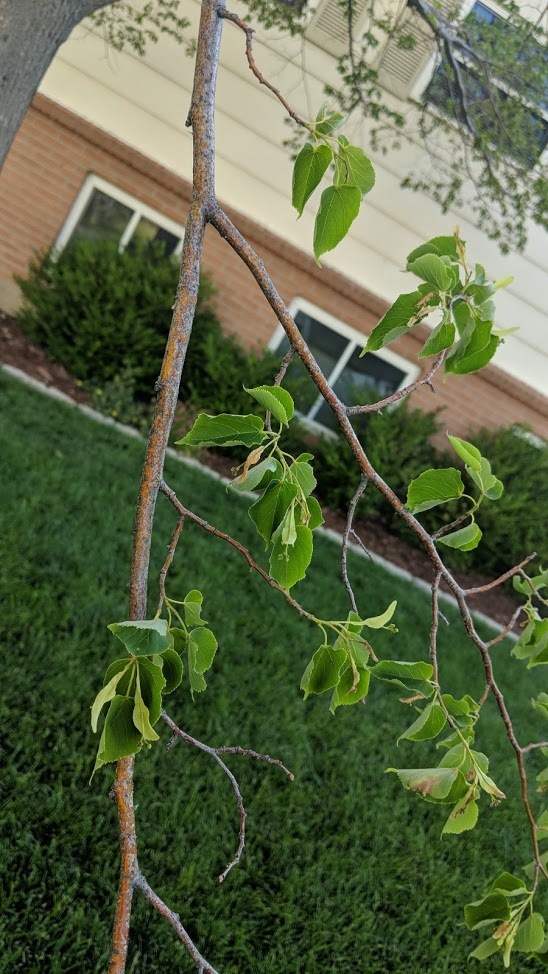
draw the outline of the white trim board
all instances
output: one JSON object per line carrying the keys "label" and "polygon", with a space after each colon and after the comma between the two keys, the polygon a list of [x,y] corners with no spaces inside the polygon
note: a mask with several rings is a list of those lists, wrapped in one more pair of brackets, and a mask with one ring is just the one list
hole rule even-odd
{"label": "white trim board", "polygon": [[[18,368],[0,363],[0,369],[17,380],[38,391],[77,409],[89,418],[100,424],[114,428],[123,435],[144,441],[144,437],[134,428],[119,422],[83,404],[78,403],[66,394],[30,376]],[[406,570],[371,551],[367,556],[360,546],[349,542],[349,549],[361,557],[369,557],[371,561],[395,576],[408,581],[417,588],[429,594],[431,589],[427,582],[414,576]],[[169,446],[165,454],[191,468],[199,470],[205,475],[228,485],[229,479],[194,459],[183,455]],[[487,625],[500,633],[504,627],[494,619],[479,611],[473,610],[471,614],[473,618]],[[332,529],[320,527],[315,530],[341,547],[342,543],[342,535]],[[439,598],[457,608],[457,602],[453,595],[439,591]],[[516,634],[510,633],[507,638],[514,640],[518,638]],[[256,496],[250,494],[240,496]]]}

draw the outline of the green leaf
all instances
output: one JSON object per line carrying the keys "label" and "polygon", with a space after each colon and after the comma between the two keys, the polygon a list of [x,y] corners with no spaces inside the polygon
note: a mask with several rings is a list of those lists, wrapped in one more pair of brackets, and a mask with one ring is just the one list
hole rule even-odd
{"label": "green leaf", "polygon": [[303,494],[306,497],[316,488],[317,482],[313,469],[307,461],[296,460],[289,468],[290,476],[296,480],[300,487]]}
{"label": "green leaf", "polygon": [[145,741],[154,741],[159,739],[159,735],[154,730],[151,724],[150,719],[149,711],[142,697],[140,683],[140,674],[138,669],[136,684],[133,713],[133,722],[135,726],[140,732]]}
{"label": "green leaf", "polygon": [[439,256],[446,255],[455,260],[459,260],[459,252],[457,246],[457,238],[453,235],[449,236],[440,236],[436,237],[414,249],[407,257],[407,268],[409,271],[409,264],[426,254],[435,254]]}
{"label": "green leaf", "polygon": [[503,483],[497,478],[493,476],[490,482],[488,487],[484,493],[485,497],[490,500],[498,500],[502,494],[504,489]]}
{"label": "green leaf", "polygon": [[395,684],[403,688],[428,697],[434,692],[434,688],[430,683],[433,673],[433,668],[430,664],[423,662],[410,663],[403,661],[382,660],[371,668],[370,672],[378,679]]}
{"label": "green leaf", "polygon": [[544,919],[540,913],[532,913],[524,922],[520,924],[514,943],[514,950],[528,953],[540,950],[544,942]]}
{"label": "green leaf", "polygon": [[313,548],[312,530],[302,525],[296,525],[296,532],[297,536],[293,546],[284,545],[282,540],[278,534],[274,543],[270,559],[270,575],[283,589],[289,589],[299,581],[305,577],[306,571],[312,558]]}
{"label": "green leaf", "polygon": [[515,644],[512,650],[512,655],[519,659],[528,659],[527,669],[530,669],[537,665],[548,663],[548,618],[543,619],[535,619],[530,621],[525,628],[521,636]]}
{"label": "green leaf", "polygon": [[316,217],[313,241],[314,255],[317,263],[323,254],[335,248],[346,235],[359,212],[361,201],[361,192],[357,186],[331,186],[324,190],[321,196],[320,206]]}
{"label": "green leaf", "polygon": [[546,718],[548,718],[548,694],[542,691],[537,697],[531,699],[532,706],[542,714]]}
{"label": "green leaf", "polygon": [[258,532],[268,546],[272,537],[282,522],[287,510],[298,495],[299,490],[297,485],[286,481],[273,481],[266,489],[262,495],[249,509],[249,516],[255,524]]}
{"label": "green leaf", "polygon": [[363,620],[363,625],[373,629],[382,629],[389,623],[394,613],[397,606],[397,600],[393,600],[383,614]]}
{"label": "green leaf", "polygon": [[459,498],[464,493],[464,485],[460,472],[454,468],[444,468],[442,469],[430,469],[420,474],[418,478],[412,480],[408,488],[407,500],[406,505],[411,512],[415,514],[428,510],[440,504]]}
{"label": "green leaf", "polygon": [[113,698],[106,716],[104,728],[104,748],[98,755],[98,759],[104,764],[136,753],[142,742],[142,735],[133,722],[133,699],[118,695]]}
{"label": "green leaf", "polygon": [[324,143],[315,146],[307,142],[296,157],[293,170],[292,189],[292,204],[297,210],[300,217],[308,200],[321,181],[333,157],[333,153],[330,147]]}
{"label": "green leaf", "polygon": [[526,884],[521,879],[506,871],[504,871],[493,881],[489,889],[490,893],[498,891],[503,893],[505,896],[514,895],[520,895],[527,890]]}
{"label": "green leaf", "polygon": [[470,761],[467,757],[467,752],[463,743],[459,741],[446,752],[439,763],[439,767],[458,768],[464,768],[466,773],[467,765],[471,765]]}
{"label": "green leaf", "polygon": [[432,739],[438,736],[446,723],[446,716],[441,706],[435,703],[431,703],[421,712],[419,716],[405,732],[400,735],[397,743],[404,739],[414,741],[423,741]]}
{"label": "green leaf", "polygon": [[474,445],[458,437],[447,434],[449,440],[453,448],[459,457],[474,470],[479,472],[481,469],[481,453]]}
{"label": "green leaf", "polygon": [[[183,604],[185,624],[190,627],[202,625],[206,621],[201,618],[201,608],[203,601],[203,596],[201,592],[197,590],[191,590],[185,597]],[[179,630],[171,630],[174,632]],[[186,645],[186,637],[185,642]]]}
{"label": "green leaf", "polygon": [[241,415],[221,414],[214,416],[202,413],[197,418],[191,430],[181,440],[176,441],[176,445],[184,445],[204,448],[214,446],[228,446],[241,445],[249,447],[260,444],[265,440],[264,424],[263,419],[255,415]]}
{"label": "green leaf", "polygon": [[167,619],[155,619],[154,620],[132,621],[109,624],[108,629],[121,640],[130,654],[134,656],[146,656],[160,654],[172,646],[172,638],[169,633]]}
{"label": "green leaf", "polygon": [[132,665],[134,661],[126,659],[124,668],[118,668],[107,684],[102,689],[97,695],[91,707],[91,724],[94,734],[97,730],[97,725],[99,716],[104,705],[112,700],[116,694],[117,687],[123,675]]}
{"label": "green leaf", "polygon": [[179,653],[172,649],[166,651],[161,658],[162,662],[162,671],[166,684],[164,690],[164,694],[169,694],[175,690],[181,683],[183,674],[183,662]]}
{"label": "green leaf", "polygon": [[180,654],[186,651],[188,640],[188,635],[185,630],[178,628],[172,628],[170,631],[174,640],[174,651]]}
{"label": "green leaf", "polygon": [[238,493],[246,493],[254,490],[260,486],[267,472],[275,472],[279,466],[278,462],[272,458],[267,458],[251,467],[243,478],[240,476],[228,484],[228,488]]}
{"label": "green leaf", "polygon": [[347,653],[341,649],[336,649],[328,645],[323,645],[315,652],[302,677],[300,686],[304,693],[304,700],[311,694],[321,694],[337,685],[341,669],[347,659]]}
{"label": "green leaf", "polygon": [[492,321],[484,321],[477,318],[471,320],[464,330],[461,338],[454,347],[445,361],[445,372],[456,374],[468,374],[479,370],[487,365],[494,355],[500,340],[491,334],[493,325]]}
{"label": "green leaf", "polygon": [[469,958],[474,958],[481,961],[486,959],[498,951],[502,946],[500,942],[491,937],[477,946],[468,956]]}
{"label": "green leaf", "polygon": [[448,796],[453,785],[457,780],[460,773],[457,769],[445,768],[407,769],[388,768],[387,771],[396,773],[405,789],[416,791],[424,798],[431,798],[442,802]]}
{"label": "green leaf", "polygon": [[294,545],[297,539],[295,516],[295,507],[293,503],[287,512],[281,525],[281,532],[280,537],[283,545]]}
{"label": "green leaf", "polygon": [[345,119],[346,116],[338,112],[331,112],[327,115],[325,107],[323,105],[317,116],[315,127],[317,133],[324,135],[329,135],[339,127]]}
{"label": "green leaf", "polygon": [[398,296],[392,305],[385,313],[370,334],[361,355],[378,350],[386,346],[417,324],[420,319],[417,315],[419,303],[423,298],[419,289],[415,291]]}
{"label": "green leaf", "polygon": [[360,702],[367,694],[370,681],[370,669],[362,669],[358,671],[359,674],[357,684],[354,669],[350,666],[343,673],[338,684],[334,690],[330,704],[330,712],[334,714],[336,709],[340,706],[349,706]]}
{"label": "green leaf", "polygon": [[443,544],[451,548],[455,548],[464,551],[468,551],[476,548],[480,541],[482,536],[482,531],[474,521],[472,523],[462,528],[438,538],[438,543]]}
{"label": "green leaf", "polygon": [[508,902],[505,896],[500,892],[494,892],[488,894],[482,899],[466,905],[464,911],[466,925],[471,930],[478,929],[495,921],[501,921],[510,919],[510,910]]}
{"label": "green leaf", "polygon": [[213,633],[208,628],[200,627],[190,631],[188,642],[188,667],[191,695],[204,691],[207,685],[203,675],[211,667],[217,648],[217,641]]}
{"label": "green leaf", "polygon": [[292,397],[288,391],[278,386],[270,386],[264,385],[250,389],[244,386],[245,391],[268,410],[277,421],[286,426],[292,418],[294,413],[294,402]]}
{"label": "green leaf", "polygon": [[371,191],[375,183],[375,171],[371,162],[364,152],[360,147],[348,144],[348,146],[343,146],[341,150],[341,170],[344,174],[343,179],[346,184],[356,186],[361,190],[362,197]]}
{"label": "green leaf", "polygon": [[419,354],[419,358],[423,358],[435,355],[448,348],[452,345],[455,339],[455,326],[449,317],[445,316],[431,334],[427,340]]}
{"label": "green leaf", "polygon": [[450,694],[443,694],[442,698],[445,706],[451,715],[455,717],[466,716],[472,711],[477,711],[478,705],[468,694],[457,700]]}
{"label": "green leaf", "polygon": [[460,834],[465,831],[472,830],[476,825],[478,818],[478,807],[476,801],[470,801],[466,796],[455,805],[446,822],[442,830],[442,834]]}
{"label": "green leaf", "polygon": [[[166,681],[163,672],[163,667],[157,666],[148,659],[141,657],[138,661],[138,670],[141,694],[144,702],[149,712],[150,723],[154,725],[160,717],[162,706],[162,694],[165,689]],[[159,660],[164,661],[165,655],[158,657]],[[173,650],[168,650],[167,653],[173,653]]]}
{"label": "green leaf", "polygon": [[438,291],[444,292],[448,290],[452,283],[452,277],[448,269],[438,255],[431,254],[424,254],[407,264],[407,270],[415,274]]}
{"label": "green leaf", "polygon": [[324,519],[320,505],[316,498],[307,496],[306,503],[309,515],[309,520],[307,524],[308,528],[313,531],[319,526],[324,523]]}
{"label": "green leaf", "polygon": [[104,677],[103,684],[105,686],[113,678],[116,673],[120,673],[121,679],[117,687],[117,694],[125,696],[129,695],[129,688],[134,675],[135,658],[130,659],[131,668],[127,670],[128,664],[127,656],[122,659],[115,660],[108,667]]}

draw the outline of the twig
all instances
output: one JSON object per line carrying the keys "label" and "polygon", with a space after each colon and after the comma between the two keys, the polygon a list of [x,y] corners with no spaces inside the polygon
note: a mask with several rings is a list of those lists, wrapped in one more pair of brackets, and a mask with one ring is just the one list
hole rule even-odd
{"label": "twig", "polygon": [[341,576],[349,597],[352,609],[355,613],[359,613],[353,590],[348,577],[347,566],[347,557],[350,533],[354,534],[352,525],[357,505],[370,480],[367,476],[363,475],[359,484],[349,504],[345,528],[343,535],[341,554]]}
{"label": "twig", "polygon": [[489,649],[503,640],[513,629],[519,617],[523,610],[523,606],[518,606],[506,627],[494,638],[486,643],[486,645]]}
{"label": "twig", "polygon": [[441,572],[435,572],[432,584],[432,617],[430,633],[430,657],[433,668],[433,681],[438,685],[439,677],[437,651],[437,637],[439,622],[439,607],[438,603],[439,589],[441,578]]}
{"label": "twig", "polygon": [[234,775],[218,755],[222,753],[230,753],[248,756],[280,767],[292,781],[295,777],[279,760],[270,758],[268,755],[235,746],[226,746],[215,748],[205,744],[190,735],[177,726],[164,710],[162,713],[162,718],[171,731],[174,738],[179,738],[208,754],[213,758],[230,781],[240,815],[239,843],[235,856],[229,863],[219,877],[219,882],[223,882],[230,871],[240,861],[245,845],[245,827],[246,813],[238,783]]}
{"label": "twig", "polygon": [[463,594],[467,597],[475,595],[489,590],[503,583],[516,574],[528,563],[536,557],[536,551],[534,553],[528,556],[516,566],[510,569],[493,581],[484,585],[463,590]]}
{"label": "twig", "polygon": [[470,515],[468,510],[451,522],[442,526],[432,534],[432,538],[434,541],[446,534],[465,521]]}
{"label": "twig", "polygon": [[543,748],[548,748],[548,742],[535,742],[525,746],[521,748],[522,755],[530,752],[533,750]]}
{"label": "twig", "polygon": [[254,30],[245,23],[239,16],[224,9],[219,9],[219,16],[232,22],[244,32],[246,39],[246,46],[245,51],[249,67],[261,85],[263,85],[272,92],[281,103],[290,117],[300,126],[309,129],[309,124],[291,108],[279,90],[265,78],[258,68],[254,59],[252,48],[252,41]]}
{"label": "twig", "polygon": [[162,480],[159,489],[171,502],[179,514],[187,518],[197,524],[209,533],[229,544],[242,554],[250,567],[259,574],[268,585],[282,594],[293,608],[302,616],[316,623],[316,617],[307,611],[290,595],[289,591],[283,588],[268,575],[255,561],[248,550],[239,542],[226,533],[219,530],[199,516],[182,505],[173,489]]}
{"label": "twig", "polygon": [[385,407],[396,402],[409,395],[417,389],[426,384],[435,392],[432,382],[432,378],[442,364],[446,355],[446,351],[442,351],[426,374],[421,376],[416,380],[393,394],[378,402],[371,404],[358,405],[346,407],[346,415],[348,416],[381,411]]}
{"label": "twig", "polygon": [[160,614],[165,598],[165,581],[168,571],[173,559],[178,541],[184,524],[184,516],[179,515],[168,549],[168,553],[165,561],[159,574],[159,600],[156,612],[156,616]]}
{"label": "twig", "polygon": [[201,954],[181,922],[178,914],[171,910],[149,885],[142,873],[138,870],[134,879],[134,885],[160,914],[164,916],[171,925],[193,959],[198,970],[204,974],[217,974],[217,972]]}

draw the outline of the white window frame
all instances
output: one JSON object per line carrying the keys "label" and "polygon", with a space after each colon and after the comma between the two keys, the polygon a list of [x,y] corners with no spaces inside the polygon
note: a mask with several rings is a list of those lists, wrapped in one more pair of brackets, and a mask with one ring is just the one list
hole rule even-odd
{"label": "white window frame", "polygon": [[143,203],[137,198],[91,172],[86,178],[55,242],[54,249],[60,252],[69,241],[80,220],[91,197],[92,193],[96,190],[100,191],[133,210],[119,241],[119,250],[123,251],[129,242],[137,224],[143,216],[180,239],[172,254],[179,257],[182,247],[184,234],[184,226],[172,220],[161,213]]}
{"label": "white window frame", "polygon": [[[297,312],[301,311],[348,340],[348,346],[342,353],[330,374],[326,376],[331,386],[337,380],[356,348],[362,349],[367,339],[366,335],[304,298],[297,297],[292,300],[288,310],[295,320]],[[383,349],[370,353],[403,371],[402,379],[395,392],[403,388],[415,380],[420,375],[420,368],[400,355],[389,349]],[[307,414],[298,414],[304,423],[326,435],[334,435],[333,431],[315,419],[324,401],[323,397],[319,394]],[[268,345],[269,349],[275,351],[286,333],[280,324],[274,332]]]}
{"label": "white window frame", "polygon": [[[436,49],[413,84],[409,94],[409,98],[416,101],[420,101],[433,78],[435,72],[444,59]],[[504,20],[508,20],[508,12],[490,0],[466,0],[460,10],[455,22],[463,22],[472,11],[478,1],[496,16]],[[548,111],[519,95],[501,79],[493,78],[493,84],[508,95],[516,97],[534,113],[548,122]],[[457,129],[462,127],[456,119],[452,119],[442,112],[435,103],[428,101],[428,110],[451,124]],[[531,168],[537,165],[545,165],[548,161],[548,143]],[[466,70],[468,66],[463,55],[456,49],[455,56]]]}

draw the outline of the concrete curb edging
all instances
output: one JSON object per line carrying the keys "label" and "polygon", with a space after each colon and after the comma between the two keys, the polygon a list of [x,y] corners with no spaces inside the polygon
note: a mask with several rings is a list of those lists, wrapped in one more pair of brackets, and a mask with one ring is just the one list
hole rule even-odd
{"label": "concrete curb edging", "polygon": [[[79,403],[66,394],[34,378],[23,371],[13,366],[0,364],[2,371],[19,381],[38,391],[75,408],[95,422],[115,429],[123,435],[144,441],[144,437],[136,429],[103,414],[84,404]],[[369,556],[372,562],[378,565],[393,575],[408,582],[428,594],[432,593],[428,583],[374,552],[370,552]],[[165,454],[171,458],[201,472],[205,475],[228,485],[229,479],[194,459],[183,455],[169,446]],[[480,611],[473,610],[471,614],[477,620],[500,632],[504,627],[499,623]],[[330,528],[318,527],[317,531],[341,547],[343,535]],[[445,592],[439,592],[440,599],[458,608],[455,597]],[[362,557],[366,557],[362,548],[350,541],[349,548]],[[519,637],[514,633],[509,633],[508,638],[515,640]]]}

